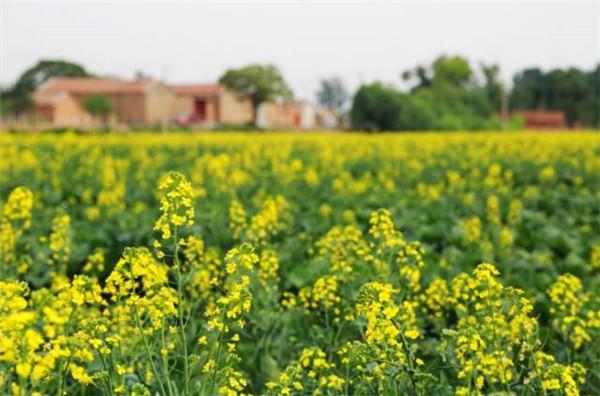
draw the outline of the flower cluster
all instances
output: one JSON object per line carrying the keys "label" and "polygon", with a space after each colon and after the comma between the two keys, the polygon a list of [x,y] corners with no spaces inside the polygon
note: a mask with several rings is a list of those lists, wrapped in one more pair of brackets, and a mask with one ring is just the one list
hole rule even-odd
{"label": "flower cluster", "polygon": [[319,348],[312,347],[304,349],[301,353],[298,361],[291,364],[284,369],[278,376],[276,381],[270,381],[266,383],[267,390],[266,395],[280,395],[303,394],[323,395],[332,394],[341,394],[343,390],[346,381],[342,378],[333,373],[334,365],[328,361],[325,353]]}
{"label": "flower cluster", "polygon": [[66,266],[71,252],[71,226],[70,228],[71,221],[70,216],[66,214],[60,214],[53,219],[52,224],[52,229],[49,238],[49,247],[52,253],[50,264],[56,266],[59,274],[64,274],[66,270]]}
{"label": "flower cluster", "polygon": [[579,396],[579,385],[585,383],[585,379],[586,369],[578,363],[571,365],[564,365],[556,362],[554,357],[543,352],[539,351],[534,353],[533,358],[533,369],[530,375],[530,380],[539,382],[541,389],[545,392],[561,392],[567,396]]}
{"label": "flower cluster", "polygon": [[245,324],[244,315],[250,310],[252,302],[252,296],[249,290],[252,272],[259,259],[250,245],[245,244],[238,248],[234,248],[228,252],[225,258],[225,270],[227,277],[224,283],[224,293],[213,305],[209,306],[205,314],[208,320],[207,325],[210,330],[215,330],[219,332],[228,332],[232,324],[242,329]]}
{"label": "flower cluster", "polygon": [[33,205],[33,193],[25,187],[18,187],[10,192],[7,200],[2,207],[2,212],[1,216],[2,220],[12,223],[13,227],[25,230],[31,227],[32,214],[31,213]]}
{"label": "flower cluster", "polygon": [[476,216],[461,222],[461,227],[463,231],[463,237],[465,242],[470,243],[474,243],[479,241],[481,237],[482,233],[482,228],[481,221],[479,217]]}
{"label": "flower cluster", "polygon": [[163,239],[170,239],[177,228],[185,225],[189,226],[193,225],[195,216],[194,199],[194,193],[191,184],[186,180],[184,176],[176,172],[170,172],[162,178],[159,184],[158,189],[160,196],[160,205],[161,215],[154,225],[154,229],[160,231]]}
{"label": "flower cluster", "polygon": [[23,233],[31,227],[33,200],[33,193],[25,187],[18,187],[11,191],[6,202],[1,206],[0,219],[0,275],[13,273],[16,271],[22,272],[21,265],[17,269],[18,260],[20,259],[17,247],[18,242]]}
{"label": "flower cluster", "polygon": [[127,248],[106,281],[105,291],[115,304],[113,314],[118,315],[126,315],[130,321],[130,325],[145,333],[150,333],[160,330],[167,319],[175,315],[178,300],[174,290],[168,286],[168,268],[163,264],[156,261],[149,250],[145,248]]}
{"label": "flower cluster", "polygon": [[458,322],[454,329],[448,329],[443,332],[451,340],[452,348],[448,349],[449,358],[455,357],[459,367],[458,378],[464,384],[462,389],[474,390],[481,392],[486,385],[491,390],[495,385],[502,389],[515,380],[526,363],[526,357],[538,348],[540,343],[537,337],[537,320],[531,316],[533,307],[530,301],[524,297],[521,290],[505,287],[498,279],[499,272],[493,265],[484,263],[477,266],[472,275],[462,273],[453,279],[447,303],[453,307],[458,317]]}
{"label": "flower cluster", "polygon": [[564,274],[559,277],[554,284],[552,284],[548,291],[549,298],[552,303],[550,311],[554,318],[553,325],[562,336],[570,342],[575,349],[580,349],[583,345],[591,342],[594,335],[597,334],[600,327],[600,310],[595,310],[589,309],[590,295],[584,292],[581,280],[575,276],[570,274]]}
{"label": "flower cluster", "polygon": [[247,220],[245,210],[239,201],[235,200],[231,203],[229,210],[230,220],[229,224],[235,239],[241,239],[255,246],[266,246],[271,239],[284,229],[288,221],[289,216],[288,209],[288,204],[283,196],[279,195],[272,198],[267,198],[262,204],[258,212]]}

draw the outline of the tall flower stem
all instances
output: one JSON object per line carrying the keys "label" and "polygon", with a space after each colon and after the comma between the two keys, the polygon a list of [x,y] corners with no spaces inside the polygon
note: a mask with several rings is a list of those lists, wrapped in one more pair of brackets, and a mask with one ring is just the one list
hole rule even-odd
{"label": "tall flower stem", "polygon": [[146,354],[157,382],[159,385],[162,395],[167,395],[163,383],[160,379],[160,375],[155,365],[147,338],[144,332],[139,315],[136,308],[134,306],[134,317],[136,326],[142,337]]}
{"label": "tall flower stem", "polygon": [[174,229],[174,240],[175,244],[174,249],[174,264],[176,269],[177,277],[178,305],[178,313],[179,325],[184,354],[184,387],[186,396],[190,394],[189,381],[188,351],[185,327],[183,305],[183,280],[180,266],[179,255],[179,249],[178,230],[176,226]]}

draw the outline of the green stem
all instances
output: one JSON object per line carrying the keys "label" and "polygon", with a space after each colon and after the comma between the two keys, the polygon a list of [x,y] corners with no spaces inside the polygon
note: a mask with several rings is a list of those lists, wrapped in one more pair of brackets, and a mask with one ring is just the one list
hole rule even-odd
{"label": "green stem", "polygon": [[151,366],[154,375],[159,385],[162,395],[168,395],[165,391],[164,385],[160,379],[159,373],[155,365],[151,354],[150,349],[147,338],[142,328],[138,312],[137,311],[137,307],[134,307],[134,314],[136,325],[142,336],[144,344],[146,354]]}
{"label": "green stem", "polygon": [[190,394],[189,381],[188,351],[184,320],[183,303],[183,283],[179,259],[179,251],[178,230],[175,226],[174,233],[174,240],[175,244],[174,253],[174,262],[177,273],[177,286],[179,302],[178,303],[178,308],[179,324],[184,353],[184,387],[186,396]]}
{"label": "green stem", "polygon": [[[173,395],[172,382],[170,379],[169,367],[168,363],[168,359],[165,354],[164,356],[161,352],[162,362],[162,366],[164,375],[167,382],[167,388],[169,392],[169,395]],[[165,337],[164,333],[165,327],[164,322],[162,328],[161,326],[161,351],[163,350],[162,349],[166,349]]]}
{"label": "green stem", "polygon": [[102,355],[103,354],[99,351],[98,350],[98,355],[104,367],[107,372],[108,378],[108,392],[111,396],[114,395],[113,390],[112,379],[112,375],[111,371],[108,366],[106,361]]}
{"label": "green stem", "polygon": [[71,358],[69,357],[66,362],[64,366],[64,372],[63,374],[63,369],[60,370],[60,375],[59,386],[57,392],[57,396],[62,396],[63,392],[64,381],[64,377],[66,376],[68,368],[68,366],[70,363]]}

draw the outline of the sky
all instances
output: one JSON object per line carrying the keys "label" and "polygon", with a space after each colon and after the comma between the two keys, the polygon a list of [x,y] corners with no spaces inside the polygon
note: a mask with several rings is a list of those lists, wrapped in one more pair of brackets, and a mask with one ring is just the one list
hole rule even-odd
{"label": "sky", "polygon": [[323,77],[340,76],[352,90],[361,83],[379,80],[402,87],[401,72],[417,65],[430,63],[441,54],[466,56],[475,67],[481,62],[500,64],[503,80],[508,84],[516,71],[534,66],[546,69],[575,66],[589,69],[600,62],[600,0],[583,2],[571,1],[505,1],[501,2],[481,1],[319,1],[145,1],[22,1],[0,0],[0,85],[12,83],[26,69],[41,59],[59,58],[78,62],[95,74],[132,78],[136,69],[171,83],[215,83],[226,69],[252,63],[272,63],[277,64],[298,98],[312,99]]}

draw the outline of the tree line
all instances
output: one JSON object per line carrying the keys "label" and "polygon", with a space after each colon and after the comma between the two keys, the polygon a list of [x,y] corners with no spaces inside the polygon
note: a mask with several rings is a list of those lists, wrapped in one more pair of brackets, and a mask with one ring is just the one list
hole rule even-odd
{"label": "tree line", "polygon": [[[501,129],[501,113],[543,109],[564,111],[568,127],[580,126],[600,129],[600,64],[590,71],[573,68],[544,71],[539,68],[529,68],[515,73],[510,91],[500,82],[500,66],[493,64],[481,64],[475,69],[466,58],[459,56],[440,56],[429,65],[418,65],[399,74],[399,78],[407,88],[403,89],[379,81],[362,84],[352,95],[341,78],[333,77],[322,79],[316,97],[318,103],[331,109],[336,115],[340,124],[350,129],[370,131],[447,130],[486,130]],[[227,70],[219,80],[221,84],[251,103],[255,114],[260,104],[273,100],[288,100],[293,98],[293,92],[276,66],[253,64],[241,68]],[[12,86],[0,90],[0,110],[3,115],[23,115],[33,106],[31,96],[40,84],[53,76],[90,77],[95,76],[79,64],[60,60],[43,60],[24,72]],[[112,110],[109,101],[96,94],[84,101],[87,110],[93,115],[105,115]],[[518,117],[511,117],[508,126],[517,129],[520,125]]]}
{"label": "tree line", "polygon": [[[474,70],[468,60],[459,56],[441,56],[427,66],[420,65],[400,75],[410,88],[403,91],[380,82],[361,85],[353,96],[349,112],[350,125],[355,129],[372,131],[391,130],[472,130],[499,129],[503,107],[513,114],[525,110],[561,110],[565,112],[566,123],[569,127],[580,126],[600,129],[600,65],[588,72],[577,68],[556,69],[545,72],[538,68],[531,68],[515,73],[511,90],[506,89],[499,80],[500,69],[498,65],[480,65],[478,70]],[[519,117],[510,117],[508,127],[516,128],[520,127]]]}

